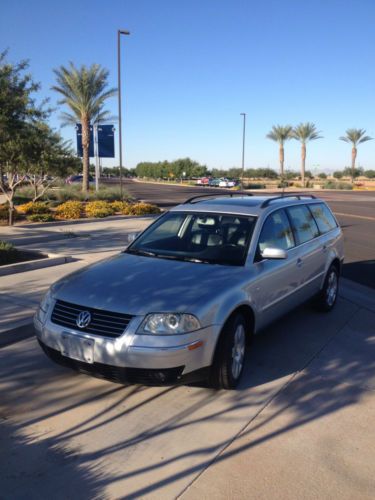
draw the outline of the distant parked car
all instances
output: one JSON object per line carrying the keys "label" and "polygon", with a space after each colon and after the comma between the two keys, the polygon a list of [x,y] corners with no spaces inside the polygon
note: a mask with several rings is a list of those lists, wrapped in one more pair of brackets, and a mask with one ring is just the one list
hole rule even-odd
{"label": "distant parked car", "polygon": [[196,184],[199,185],[209,185],[209,181],[210,181],[209,177],[205,177],[198,179]]}
{"label": "distant parked car", "polygon": [[220,180],[215,178],[209,180],[209,186],[212,187],[219,187]]}
{"label": "distant parked car", "polygon": [[219,187],[229,187],[228,184],[229,180],[228,182],[228,179],[223,178],[221,179],[220,179],[219,183]]}
{"label": "distant parked car", "polygon": [[[68,177],[65,182],[67,184],[73,184],[82,183],[83,177],[82,175],[72,175]],[[94,183],[95,181],[94,179],[90,174],[89,179],[89,183]]]}

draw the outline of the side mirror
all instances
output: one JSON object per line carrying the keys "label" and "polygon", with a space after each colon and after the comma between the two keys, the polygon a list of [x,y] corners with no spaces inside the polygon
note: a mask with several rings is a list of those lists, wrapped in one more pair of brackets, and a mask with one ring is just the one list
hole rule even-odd
{"label": "side mirror", "polygon": [[139,236],[140,232],[135,232],[133,233],[129,233],[125,235],[126,239],[125,240],[126,247],[128,246]]}
{"label": "side mirror", "polygon": [[270,247],[266,247],[261,253],[262,258],[267,259],[287,259],[287,253],[285,250],[277,248]]}

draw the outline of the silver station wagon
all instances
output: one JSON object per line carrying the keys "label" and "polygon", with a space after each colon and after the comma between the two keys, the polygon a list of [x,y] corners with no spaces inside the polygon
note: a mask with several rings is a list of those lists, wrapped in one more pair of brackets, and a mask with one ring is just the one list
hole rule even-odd
{"label": "silver station wagon", "polygon": [[236,388],[242,373],[250,338],[276,319],[311,298],[321,311],[330,311],[336,302],[340,272],[343,260],[343,234],[335,218],[324,201],[307,195],[263,197],[244,195],[222,195],[218,197],[202,196],[192,198],[161,216],[144,231],[120,254],[82,269],[60,280],[52,286],[42,301],[34,319],[37,337],[44,351],[55,361],[87,373],[121,382],[154,383],[158,384],[205,380],[214,388]]}

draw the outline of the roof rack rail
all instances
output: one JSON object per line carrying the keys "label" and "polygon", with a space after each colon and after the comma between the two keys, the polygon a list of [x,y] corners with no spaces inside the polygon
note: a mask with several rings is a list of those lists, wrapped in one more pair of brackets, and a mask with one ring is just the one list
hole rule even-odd
{"label": "roof rack rail", "polygon": [[271,197],[265,200],[260,206],[260,208],[264,208],[268,206],[271,202],[276,200],[288,198],[298,198],[296,199],[301,200],[304,198],[308,198],[315,199],[317,198],[313,195],[309,194],[291,194],[289,195],[285,195],[281,196]]}
{"label": "roof rack rail", "polygon": [[244,193],[239,192],[235,193],[222,193],[224,194],[218,193],[204,194],[192,197],[186,200],[183,204],[187,204],[195,202],[193,201],[201,199],[199,198],[215,197],[230,196],[228,197],[239,196],[253,196],[253,194],[249,193]]}

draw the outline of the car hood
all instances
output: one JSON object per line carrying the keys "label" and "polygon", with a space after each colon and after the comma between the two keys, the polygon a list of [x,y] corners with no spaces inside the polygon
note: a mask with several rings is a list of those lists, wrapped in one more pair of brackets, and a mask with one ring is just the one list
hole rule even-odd
{"label": "car hood", "polygon": [[230,287],[239,283],[244,276],[244,267],[215,265],[187,262],[158,258],[139,256],[123,253],[103,261],[86,267],[58,281],[53,288],[55,298],[84,306],[103,309],[135,315],[142,315],[152,312],[189,312],[193,313],[199,309],[200,305],[209,303]]}

